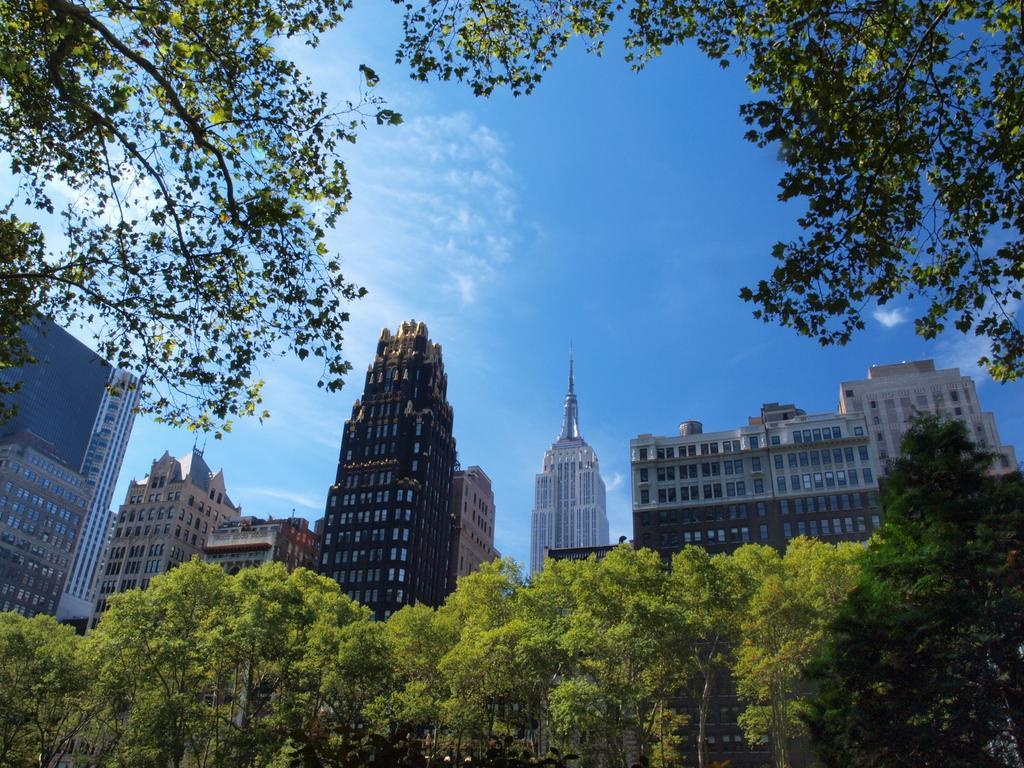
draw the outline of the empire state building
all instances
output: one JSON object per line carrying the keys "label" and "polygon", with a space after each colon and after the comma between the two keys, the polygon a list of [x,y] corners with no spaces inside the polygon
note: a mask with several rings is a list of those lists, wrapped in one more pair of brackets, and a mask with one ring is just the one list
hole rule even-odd
{"label": "empire state building", "polygon": [[536,475],[535,503],[531,519],[531,574],[542,570],[545,548],[603,546],[609,543],[609,529],[606,511],[605,484],[601,477],[596,453],[581,437],[578,420],[578,405],[574,387],[573,361],[570,355],[568,384],[561,431],[557,439],[545,453],[542,472]]}

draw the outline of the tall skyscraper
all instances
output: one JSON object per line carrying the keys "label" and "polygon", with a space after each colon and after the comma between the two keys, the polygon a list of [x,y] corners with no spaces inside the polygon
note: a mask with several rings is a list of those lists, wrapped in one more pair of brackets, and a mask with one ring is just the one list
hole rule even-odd
{"label": "tall skyscraper", "polygon": [[454,519],[455,529],[452,542],[453,550],[450,563],[451,577],[450,589],[454,589],[457,579],[479,569],[481,564],[497,559],[500,555],[494,547],[494,529],[496,514],[493,492],[490,479],[480,466],[471,466],[464,470],[459,470],[454,473],[451,492],[450,511]]}
{"label": "tall skyscraper", "polygon": [[121,370],[113,370],[100,403],[82,468],[90,494],[89,508],[82,529],[66,588],[58,607],[58,619],[83,619],[90,617],[95,601],[94,587],[97,572],[102,566],[102,557],[112,517],[111,502],[133,425],[139,393],[135,377]]}
{"label": "tall skyscraper", "polygon": [[561,431],[557,439],[545,453],[542,472],[536,476],[534,508],[531,519],[531,574],[542,569],[545,548],[583,547],[608,545],[609,532],[606,507],[605,484],[600,474],[597,456],[594,451],[581,437],[578,420],[578,405],[574,387],[574,362],[570,354],[567,394],[565,398]]}
{"label": "tall skyscraper", "polygon": [[955,368],[937,370],[932,360],[870,366],[867,379],[842,382],[840,386],[840,412],[862,414],[866,419],[885,472],[887,460],[900,456],[902,438],[915,414],[926,413],[962,421],[977,446],[997,454],[993,467],[994,472],[1012,472],[1018,468],[1014,448],[1001,444],[993,413],[983,411],[973,380]]}
{"label": "tall skyscraper", "polygon": [[20,390],[4,400],[17,406],[17,414],[8,422],[0,425],[0,435],[28,431],[52,445],[52,451],[68,469],[84,477],[87,507],[79,532],[78,541],[56,613],[59,618],[87,618],[91,613],[94,600],[92,588],[110,523],[112,497],[132,428],[139,395],[138,380],[130,374],[114,368],[63,329],[40,316],[35,323],[22,329],[22,334],[37,362],[28,366],[0,371],[0,380],[10,383],[21,382]]}
{"label": "tall skyscraper", "polygon": [[104,568],[97,576],[95,588],[97,594],[91,626],[95,627],[111,594],[135,588],[145,589],[152,577],[196,556],[201,558],[207,538],[222,522],[238,519],[241,511],[228,497],[223,471],[212,472],[200,450],[194,449],[178,460],[168,452],[152,463],[149,474],[140,481],[131,481],[125,500],[112,524],[113,529],[104,553]]}
{"label": "tall skyscraper", "polygon": [[66,466],[51,444],[29,432],[23,431],[0,439],[0,611],[15,611],[29,617],[39,613],[54,614],[65,585],[87,506],[88,492],[84,478]]}
{"label": "tall skyscraper", "polygon": [[0,424],[0,433],[7,435],[28,430],[51,444],[66,465],[80,472],[86,457],[97,416],[112,369],[104,360],[62,328],[40,316],[36,322],[22,329],[21,334],[36,362],[19,368],[0,369],[0,380],[9,383],[21,382],[21,388],[12,395],[4,396],[4,402],[15,404],[17,411],[10,421]]}
{"label": "tall skyscraper", "polygon": [[345,424],[335,484],[329,488],[321,549],[320,572],[334,578],[350,597],[372,608],[378,620],[407,604],[439,605],[447,595],[453,521],[448,509],[456,449],[452,434],[453,410],[447,399],[447,382],[440,346],[430,341],[425,323],[402,322],[396,334],[382,330],[374,362],[369,366],[362,398],[356,401]]}

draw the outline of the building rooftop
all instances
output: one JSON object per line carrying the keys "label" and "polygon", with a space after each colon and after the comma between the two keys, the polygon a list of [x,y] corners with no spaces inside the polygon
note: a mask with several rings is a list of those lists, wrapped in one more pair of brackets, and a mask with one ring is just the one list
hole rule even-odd
{"label": "building rooftop", "polygon": [[933,360],[927,358],[927,360],[878,365],[873,365],[869,367],[868,374],[868,379],[872,379],[916,373],[923,373],[934,372],[936,368]]}

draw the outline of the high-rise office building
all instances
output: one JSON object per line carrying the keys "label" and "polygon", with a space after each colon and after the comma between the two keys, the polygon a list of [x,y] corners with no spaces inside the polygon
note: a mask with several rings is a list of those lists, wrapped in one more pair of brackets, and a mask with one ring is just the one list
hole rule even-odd
{"label": "high-rise office building", "polygon": [[450,589],[454,589],[457,579],[479,569],[480,565],[501,557],[494,546],[494,529],[496,513],[491,480],[480,466],[472,466],[454,473],[449,508],[454,519],[455,529],[452,542],[453,550],[450,560],[451,580]]}
{"label": "high-rise office building", "polygon": [[368,368],[363,395],[353,406],[351,417],[345,422],[336,480],[329,490],[322,538],[320,572],[334,578],[349,596],[371,607],[380,620],[406,604],[421,603],[437,607],[444,599],[448,590],[453,521],[449,509],[452,475],[456,459],[455,441],[452,435],[453,411],[447,400],[447,382],[440,345],[430,341],[425,323],[403,322],[395,335],[385,328],[379,339],[375,360]]}
{"label": "high-rise office building", "polygon": [[94,587],[97,573],[102,566],[102,557],[112,518],[111,503],[134,420],[139,393],[135,377],[121,370],[113,370],[99,407],[82,468],[90,493],[89,509],[84,522],[66,588],[58,607],[58,619],[84,619],[90,617],[95,601]]}
{"label": "high-rise office building", "polygon": [[997,454],[993,468],[998,473],[1015,471],[1018,467],[1014,449],[1001,443],[993,414],[982,409],[974,381],[956,368],[936,370],[933,360],[870,366],[867,379],[842,382],[840,386],[840,412],[864,415],[885,472],[888,460],[897,458],[900,454],[902,439],[915,414],[925,413],[962,421],[977,446]]}
{"label": "high-rise office building", "polygon": [[91,613],[94,601],[92,588],[109,528],[112,497],[132,428],[139,395],[138,380],[130,374],[114,368],[59,326],[41,317],[35,323],[22,329],[22,334],[36,362],[27,366],[0,371],[0,379],[8,383],[21,382],[20,390],[3,400],[15,405],[18,411],[9,422],[0,425],[0,434],[28,431],[47,441],[65,466],[85,479],[88,503],[62,596],[55,612],[60,619],[87,618]]}
{"label": "high-rise office building", "polygon": [[61,596],[87,510],[88,492],[84,478],[66,465],[53,446],[32,433],[25,431],[0,438],[0,611],[15,611],[29,617],[39,613],[54,614]]}
{"label": "high-rise office building", "polygon": [[194,448],[179,460],[167,452],[153,463],[148,474],[140,481],[131,480],[125,500],[112,523],[113,530],[104,553],[104,568],[97,576],[95,603],[91,626],[95,626],[106,607],[107,599],[114,593],[137,588],[145,589],[152,577],[196,556],[201,558],[207,538],[222,522],[237,519],[241,511],[227,495],[223,471],[212,472],[201,451]]}
{"label": "high-rise office building", "polygon": [[542,569],[545,548],[586,547],[607,545],[609,536],[605,487],[595,452],[582,438],[579,427],[577,398],[575,392],[573,361],[570,355],[567,393],[564,402],[562,427],[558,437],[544,455],[542,472],[535,477],[535,503],[531,519],[531,574]]}
{"label": "high-rise office building", "polygon": [[65,465],[80,471],[84,463],[107,384],[113,374],[109,364],[59,326],[40,316],[36,322],[22,329],[21,334],[36,362],[22,367],[0,370],[0,382],[21,384],[20,389],[11,395],[3,396],[4,404],[15,404],[17,411],[9,421],[0,425],[0,433],[7,435],[28,430],[51,444]]}
{"label": "high-rise office building", "polygon": [[765,543],[784,551],[787,540],[803,534],[831,541],[865,540],[880,524],[881,514],[878,497],[879,462],[863,415],[834,413],[808,414],[792,405],[764,404],[760,416],[749,418],[747,426],[704,434],[700,421],[683,421],[678,436],[641,435],[631,441],[634,545],[658,550],[666,558],[690,543],[715,552],[729,552],[745,543]]}

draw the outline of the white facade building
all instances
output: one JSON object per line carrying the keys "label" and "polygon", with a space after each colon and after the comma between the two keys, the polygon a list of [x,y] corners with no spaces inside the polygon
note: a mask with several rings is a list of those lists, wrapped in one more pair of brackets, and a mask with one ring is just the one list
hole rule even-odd
{"label": "white facade building", "polygon": [[982,409],[973,380],[955,368],[936,370],[932,359],[914,362],[873,366],[869,370],[867,379],[841,382],[839,412],[864,414],[884,471],[887,461],[899,458],[902,439],[915,414],[925,413],[962,421],[978,447],[998,454],[992,470],[999,473],[1015,471],[1018,465],[1013,447],[1001,445],[993,414]]}
{"label": "white facade building", "polygon": [[536,476],[535,503],[531,519],[531,574],[540,571],[543,566],[545,548],[587,547],[608,545],[609,530],[606,508],[605,484],[600,474],[598,460],[594,451],[581,437],[578,422],[578,406],[574,388],[573,362],[570,356],[568,390],[565,400],[562,428],[559,437],[545,453],[542,472]]}
{"label": "white facade building", "polygon": [[807,413],[792,404],[767,403],[744,427],[705,433],[699,421],[682,421],[678,436],[640,435],[631,441],[634,545],[655,549],[666,559],[688,545],[701,546],[713,553],[730,552],[747,543],[768,544],[784,552],[790,538],[807,535],[826,541],[863,541],[880,526],[882,513],[878,498],[879,464],[863,414]]}
{"label": "white facade building", "polygon": [[85,618],[91,615],[95,596],[93,591],[95,577],[101,566],[101,555],[104,550],[112,516],[111,502],[133,425],[139,394],[138,378],[120,369],[113,369],[99,407],[81,470],[91,494],[90,500],[66,586],[58,607],[57,615],[59,619]]}

